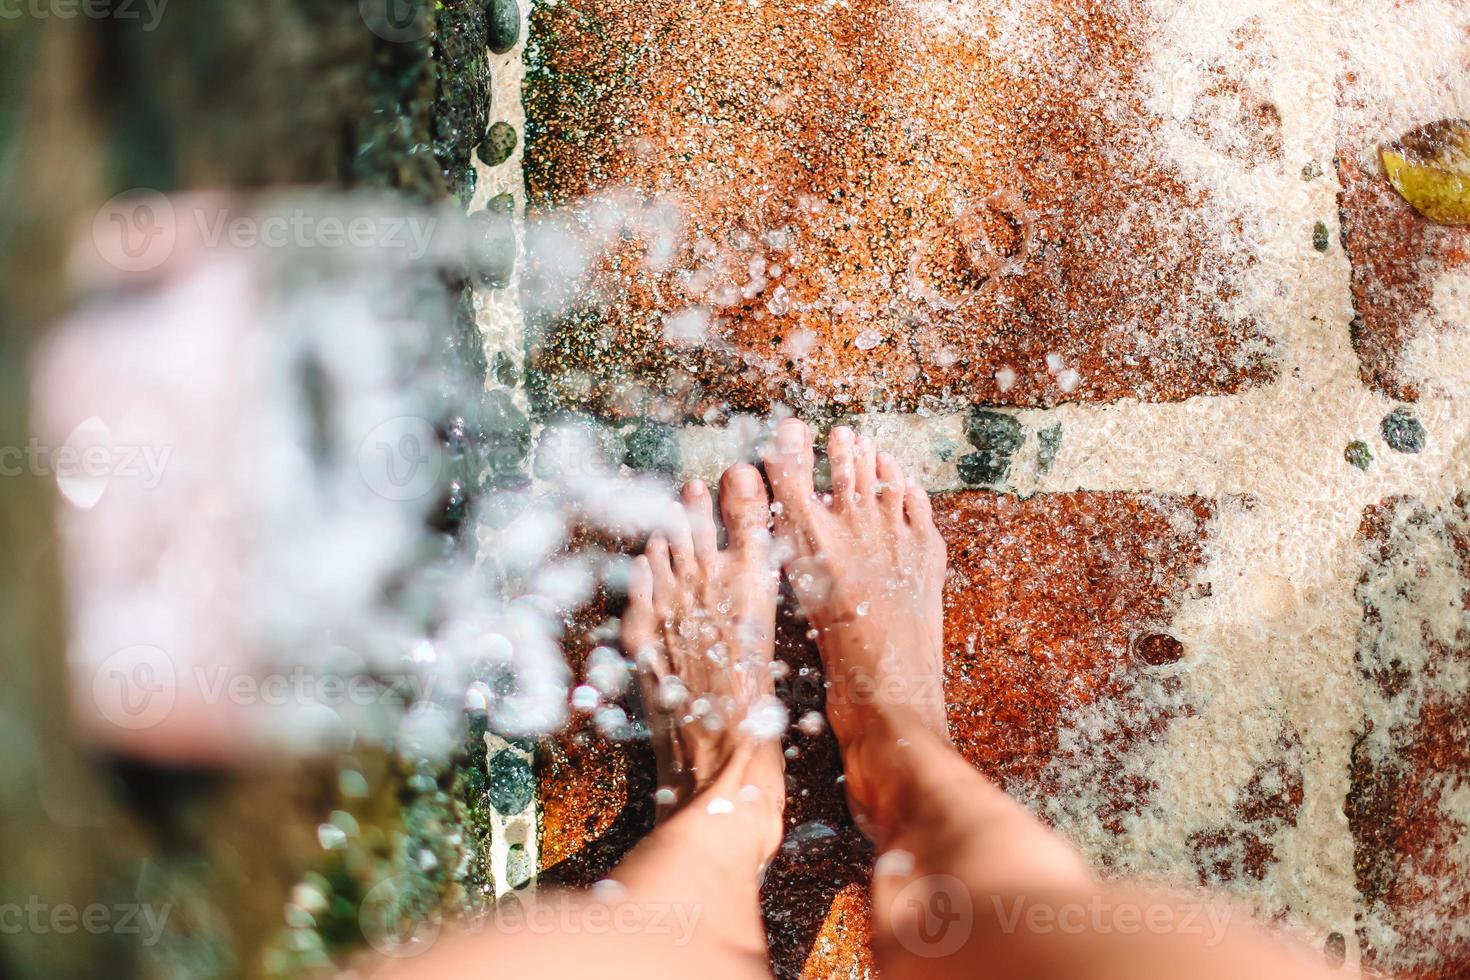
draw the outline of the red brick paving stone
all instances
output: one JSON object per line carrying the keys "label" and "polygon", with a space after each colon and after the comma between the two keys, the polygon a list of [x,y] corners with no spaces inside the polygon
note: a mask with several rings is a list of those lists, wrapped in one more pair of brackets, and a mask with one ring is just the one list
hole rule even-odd
{"label": "red brick paving stone", "polygon": [[802,970],[801,980],[830,980],[834,978],[875,976],[876,967],[871,952],[871,905],[863,888],[857,885],[848,885],[833,900],[829,913],[818,933],[818,939]]}
{"label": "red brick paving stone", "polygon": [[[1191,578],[1203,565],[1214,505],[1202,498],[1115,493],[1041,494],[1026,500],[983,491],[936,497],[939,527],[949,543],[950,573],[947,585],[946,682],[951,734],[965,757],[1014,795],[1034,800],[1081,792],[1095,798],[1102,825],[1121,834],[1123,816],[1146,805],[1155,784],[1123,766],[1134,743],[1162,730],[1172,715],[1189,710],[1177,699],[1177,679],[1146,663],[1130,649],[1135,641],[1165,633],[1178,602],[1191,590]],[[1060,745],[1057,729],[1071,711],[1104,700],[1125,701],[1130,708],[1099,740],[1084,746],[1085,758]]]}
{"label": "red brick paving stone", "polygon": [[1375,162],[1362,163],[1355,149],[1343,148],[1338,157],[1340,215],[1350,262],[1353,304],[1356,316],[1351,328],[1353,344],[1360,360],[1362,380],[1380,393],[1407,402],[1420,398],[1418,379],[1405,376],[1397,360],[1414,334],[1414,318],[1432,311],[1432,295],[1437,280],[1444,272],[1470,264],[1470,229],[1444,227],[1421,216],[1393,189]]}
{"label": "red brick paving stone", "polygon": [[1369,964],[1415,980],[1446,980],[1470,976],[1470,807],[1464,802],[1470,787],[1470,698],[1463,681],[1470,659],[1470,496],[1462,494],[1450,505],[1435,511],[1410,498],[1394,498],[1367,510],[1361,530],[1366,561],[1358,592],[1364,616],[1359,638],[1358,669],[1366,691],[1365,729],[1352,754],[1351,789],[1345,809],[1355,844],[1355,876],[1361,896],[1359,935]]}
{"label": "red brick paving stone", "polygon": [[[638,240],[625,242],[575,312],[532,341],[533,367],[545,397],[633,415],[645,410],[649,391],[671,397],[694,415],[714,404],[761,410],[774,399],[813,409],[864,403],[908,407],[927,395],[1013,406],[1137,398],[1156,401],[1239,391],[1272,375],[1270,343],[1255,324],[1224,312],[1249,255],[1229,241],[1235,224],[1189,190],[1156,149],[1157,120],[1142,107],[1142,44],[1153,27],[1144,0],[1059,0],[946,6],[968,22],[953,30],[922,19],[939,7],[863,0],[837,5],[808,2],[691,4],[677,0],[571,0],[535,8],[526,175],[532,211],[558,207],[609,187],[646,200],[679,198],[689,220],[667,269],[650,269]],[[663,343],[661,317],[701,303],[715,310],[714,342],[698,348]],[[1277,110],[1222,78],[1209,103],[1254,128]],[[1043,362],[1053,352],[1081,374],[1080,388],[1064,392]],[[1014,386],[1002,391],[993,374],[1006,366],[1017,371]]]}
{"label": "red brick paving stone", "polygon": [[[649,743],[610,740],[599,733],[588,717],[582,714],[564,730],[538,743],[536,754],[540,844],[538,856],[542,883],[586,887],[606,876],[630,848],[653,827],[654,759]],[[586,658],[599,643],[617,642],[598,633],[611,618],[621,613],[621,600],[599,588],[595,595],[572,614],[565,623],[563,649],[576,682],[583,681]],[[567,551],[594,558],[632,548],[635,543],[628,538],[579,526],[570,536]]]}
{"label": "red brick paving stone", "polygon": [[[1058,790],[1056,766],[1083,772],[1067,784],[1102,800],[1111,826],[1121,832],[1121,816],[1146,804],[1152,783],[1119,772],[1130,748],[1180,711],[1166,682],[1150,683],[1154,668],[1129,652],[1134,639],[1162,634],[1203,559],[1214,505],[1195,497],[1086,492],[1035,496],[1027,500],[980,491],[935,496],[939,524],[949,544],[951,571],[946,590],[947,693],[952,734],[968,759],[1014,794],[1032,798]],[[788,741],[798,752],[788,763],[788,839],[769,869],[763,897],[770,946],[778,977],[864,976],[872,969],[864,921],[872,854],[846,811],[840,761],[829,731],[816,738],[792,731]],[[577,884],[600,878],[651,824],[652,761],[646,756],[626,767],[641,788],[626,791],[626,807],[594,842],[584,826],[604,826],[606,798],[598,794],[621,779],[616,758],[602,774],[592,767],[542,768],[542,805],[557,815],[543,820],[543,853],[560,854],[569,848],[554,835],[569,834],[583,851],[553,870],[549,880]],[[783,689],[794,718],[823,704],[819,660],[787,598],[778,621],[778,652],[793,668]],[[1129,700],[1134,722],[1112,732],[1083,759],[1074,759],[1058,746],[1057,727],[1073,708],[1105,699]],[[561,785],[559,772],[574,777],[570,791]],[[559,792],[565,800],[552,809],[546,801]]]}
{"label": "red brick paving stone", "polygon": [[[1441,226],[1419,215],[1388,183],[1378,156],[1382,143],[1400,138],[1402,131],[1384,131],[1392,104],[1412,97],[1414,104],[1458,102],[1453,95],[1470,64],[1470,58],[1446,58],[1434,65],[1414,66],[1413,96],[1377,90],[1353,69],[1352,55],[1348,53],[1346,69],[1338,80],[1338,137],[1337,170],[1341,189],[1338,200],[1344,243],[1351,265],[1352,298],[1356,318],[1352,327],[1352,340],[1360,360],[1363,381],[1384,395],[1409,402],[1419,399],[1419,380],[1405,375],[1397,361],[1414,332],[1413,318],[1430,311],[1433,288],[1440,274],[1470,263],[1470,229]],[[1426,115],[1403,128],[1433,122],[1437,116]],[[1418,6],[1417,0],[1402,0],[1404,9]]]}

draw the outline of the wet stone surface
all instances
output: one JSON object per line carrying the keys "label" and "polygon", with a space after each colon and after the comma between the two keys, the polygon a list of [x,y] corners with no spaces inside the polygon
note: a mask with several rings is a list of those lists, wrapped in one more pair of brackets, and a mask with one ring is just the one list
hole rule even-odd
{"label": "wet stone surface", "polygon": [[[1154,143],[1157,128],[1139,77],[1152,24],[1148,3],[1069,0],[1027,8],[1027,31],[1045,39],[1046,57],[1018,58],[1002,40],[1004,13],[967,5],[964,30],[938,30],[915,9],[866,0],[836,8],[814,3],[685,6],[664,0],[576,0],[536,7],[526,100],[528,207],[536,214],[574,205],[581,221],[604,220],[595,198],[629,219],[632,231],[615,243],[569,306],[535,321],[531,356],[541,398],[626,416],[638,413],[640,391],[657,392],[693,418],[714,406],[760,411],[781,400],[812,416],[863,406],[909,408],[923,398],[1020,406],[1134,398],[1156,401],[1241,391],[1274,375],[1273,341],[1236,305],[1237,277],[1251,262],[1241,238],[1215,235],[1212,202],[1183,179]],[[705,327],[700,344],[672,342],[660,324],[693,311]],[[1246,110],[1250,119],[1276,111],[1253,95]],[[954,92],[985,92],[985,98],[951,98]]]}
{"label": "wet stone surface", "polygon": [[1360,736],[1352,751],[1351,788],[1345,808],[1355,845],[1354,875],[1362,898],[1357,931],[1368,963],[1401,977],[1438,980],[1470,974],[1470,863],[1462,844],[1470,834],[1462,799],[1470,780],[1470,695],[1461,679],[1470,667],[1470,498],[1463,494],[1440,509],[1410,498],[1395,498],[1367,510],[1360,533],[1363,572],[1356,592],[1364,613],[1358,639],[1357,669],[1366,693]]}

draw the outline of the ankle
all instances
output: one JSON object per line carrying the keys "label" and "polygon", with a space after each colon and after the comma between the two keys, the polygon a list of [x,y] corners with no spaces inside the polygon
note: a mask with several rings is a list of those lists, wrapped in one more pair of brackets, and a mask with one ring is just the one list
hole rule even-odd
{"label": "ankle", "polygon": [[891,838],[925,806],[935,766],[946,770],[950,761],[959,765],[971,776],[976,775],[955,753],[946,733],[938,735],[919,713],[904,706],[890,706],[870,713],[863,724],[850,732],[836,732],[845,768],[848,797],[856,813],[860,813],[865,832],[879,843]]}
{"label": "ankle", "polygon": [[736,857],[738,864],[764,865],[779,848],[784,832],[783,817],[785,798],[784,762],[777,743],[741,742],[734,754],[717,775],[696,789],[671,820],[686,818],[689,825],[720,840],[722,849]]}

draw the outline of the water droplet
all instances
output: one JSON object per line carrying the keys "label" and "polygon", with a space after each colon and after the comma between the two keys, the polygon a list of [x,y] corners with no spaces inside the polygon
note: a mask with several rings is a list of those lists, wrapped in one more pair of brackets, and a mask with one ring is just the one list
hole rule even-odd
{"label": "water droplet", "polygon": [[905,877],[913,873],[915,865],[914,855],[910,851],[894,848],[879,856],[874,866],[874,876],[886,876]]}
{"label": "water droplet", "polygon": [[820,712],[813,710],[805,713],[798,723],[799,730],[811,737],[819,736],[825,729],[825,720]]}

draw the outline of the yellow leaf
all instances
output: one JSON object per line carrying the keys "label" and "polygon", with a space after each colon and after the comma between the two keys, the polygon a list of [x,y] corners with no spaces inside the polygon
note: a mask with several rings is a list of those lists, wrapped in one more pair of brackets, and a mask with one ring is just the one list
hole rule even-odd
{"label": "yellow leaf", "polygon": [[1382,147],[1381,156],[1390,183],[1420,214],[1442,225],[1470,225],[1470,122],[1462,119],[1447,119],[1426,124],[1408,132],[1397,141]]}

